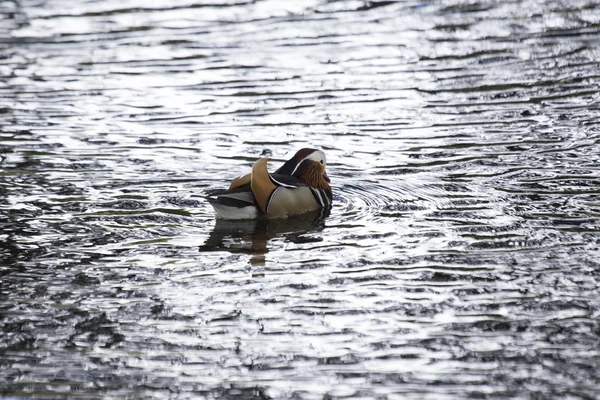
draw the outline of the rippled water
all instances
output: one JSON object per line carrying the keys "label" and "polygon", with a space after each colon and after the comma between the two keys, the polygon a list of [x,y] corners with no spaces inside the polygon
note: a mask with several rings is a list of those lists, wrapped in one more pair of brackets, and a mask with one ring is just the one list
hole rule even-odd
{"label": "rippled water", "polygon": [[[267,1],[15,0],[0,2],[0,263],[0,395],[22,398],[110,398],[431,399],[455,398],[588,399],[600,397],[600,196],[599,64],[600,5],[595,1],[449,1]],[[224,187],[262,155],[270,155],[272,169],[306,145],[325,149],[336,202],[330,214],[269,223],[216,223],[204,192]]]}

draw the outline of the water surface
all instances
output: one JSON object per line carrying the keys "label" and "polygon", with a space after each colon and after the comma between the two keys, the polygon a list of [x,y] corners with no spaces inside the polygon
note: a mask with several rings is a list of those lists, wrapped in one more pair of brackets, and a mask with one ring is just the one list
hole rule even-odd
{"label": "water surface", "polygon": [[[596,1],[252,1],[24,0],[0,2],[0,394],[21,398],[79,398],[452,399],[456,398],[589,399],[600,396],[600,206],[599,51],[600,11]],[[300,147],[324,148],[334,189],[334,206],[329,216],[315,215],[267,224],[217,223],[203,193],[224,186],[266,154],[274,170]]]}

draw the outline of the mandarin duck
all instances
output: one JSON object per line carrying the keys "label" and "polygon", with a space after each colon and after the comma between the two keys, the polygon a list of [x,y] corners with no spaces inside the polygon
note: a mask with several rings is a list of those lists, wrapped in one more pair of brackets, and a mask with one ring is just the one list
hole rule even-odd
{"label": "mandarin duck", "polygon": [[240,219],[282,218],[305,213],[321,209],[330,209],[332,202],[332,190],[329,184],[330,180],[326,172],[326,158],[323,151],[309,148],[305,148],[298,151],[295,155],[272,174],[268,172],[267,165],[268,158],[261,158],[253,165],[251,173],[234,179],[227,190],[217,190],[209,194],[208,200],[215,210],[218,218],[231,220]]}

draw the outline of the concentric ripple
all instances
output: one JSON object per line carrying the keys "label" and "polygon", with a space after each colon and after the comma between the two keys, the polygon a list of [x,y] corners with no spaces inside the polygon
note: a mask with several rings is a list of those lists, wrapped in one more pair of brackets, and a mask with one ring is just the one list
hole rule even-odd
{"label": "concentric ripple", "polygon": [[397,182],[393,182],[388,185],[363,181],[356,184],[344,184],[336,188],[334,199],[336,202],[334,220],[341,223],[354,222],[376,222],[382,218],[391,217],[409,216],[416,211],[428,209],[436,207],[435,199],[428,194],[426,189],[415,187]]}

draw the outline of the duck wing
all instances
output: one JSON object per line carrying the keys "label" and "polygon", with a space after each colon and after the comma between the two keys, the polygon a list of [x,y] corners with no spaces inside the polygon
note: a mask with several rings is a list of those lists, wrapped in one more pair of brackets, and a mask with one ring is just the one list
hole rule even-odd
{"label": "duck wing", "polygon": [[206,199],[214,209],[217,215],[217,219],[234,220],[255,219],[259,217],[258,207],[249,183],[232,190],[214,190],[207,193]]}
{"label": "duck wing", "polygon": [[268,213],[268,208],[271,198],[278,188],[277,184],[273,182],[267,168],[267,158],[261,158],[253,166],[251,174],[251,181],[250,186],[258,205],[265,215]]}
{"label": "duck wing", "polygon": [[212,204],[218,204],[230,207],[239,207],[256,206],[256,202],[249,183],[233,189],[224,190],[220,189],[211,191],[207,193],[207,200]]}
{"label": "duck wing", "polygon": [[233,179],[230,185],[229,190],[232,190],[245,185],[249,184],[251,181],[251,174],[247,174]]}
{"label": "duck wing", "polygon": [[274,173],[270,175],[271,180],[278,186],[289,188],[296,188],[303,187],[307,186],[297,178],[293,176]]}
{"label": "duck wing", "polygon": [[[260,207],[251,186],[251,174],[246,175],[236,178],[232,182],[230,188],[226,190],[222,189],[214,190],[207,192],[207,200],[214,206],[221,206],[239,208],[253,206]],[[268,178],[270,182],[266,182],[266,178],[261,170],[259,174],[254,174],[254,178],[259,180],[254,182],[256,190],[261,190],[263,199],[272,193],[266,193],[265,190],[269,190],[274,191],[278,187],[292,188],[306,186],[295,177],[278,174],[268,174]]]}

